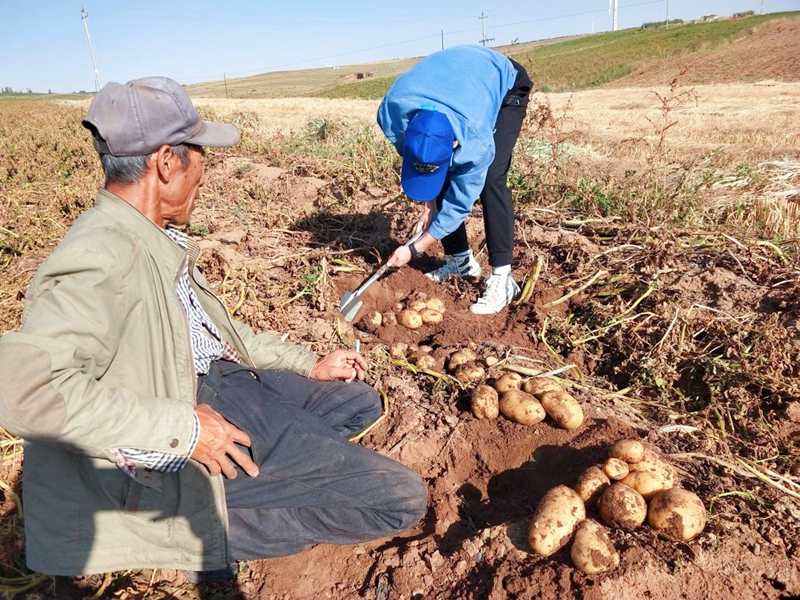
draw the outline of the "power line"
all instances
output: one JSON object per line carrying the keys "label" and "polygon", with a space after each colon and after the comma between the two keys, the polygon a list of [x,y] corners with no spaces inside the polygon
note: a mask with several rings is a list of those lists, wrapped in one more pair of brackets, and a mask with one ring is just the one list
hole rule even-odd
{"label": "power line", "polygon": [[83,6],[81,9],[81,17],[85,30],[86,35],[91,57],[93,63],[96,85],[96,91],[100,90],[101,86],[97,64],[95,58],[89,33],[87,21],[88,13],[85,12]]}
{"label": "power line", "polygon": [[485,48],[487,42],[494,41],[496,38],[486,38],[485,29],[485,20],[488,16],[484,16],[483,10],[479,18],[481,22],[481,39],[479,43]]}

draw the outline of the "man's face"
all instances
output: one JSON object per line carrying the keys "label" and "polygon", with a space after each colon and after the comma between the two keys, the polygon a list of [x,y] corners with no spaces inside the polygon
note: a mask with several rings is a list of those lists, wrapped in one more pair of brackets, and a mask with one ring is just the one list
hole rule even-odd
{"label": "man's face", "polygon": [[178,157],[173,154],[171,158],[174,170],[174,174],[162,195],[162,203],[163,217],[166,223],[178,226],[186,225],[195,207],[196,201],[199,197],[199,191],[203,183],[205,156],[203,148],[196,146],[191,146],[188,155],[189,163],[185,168]]}

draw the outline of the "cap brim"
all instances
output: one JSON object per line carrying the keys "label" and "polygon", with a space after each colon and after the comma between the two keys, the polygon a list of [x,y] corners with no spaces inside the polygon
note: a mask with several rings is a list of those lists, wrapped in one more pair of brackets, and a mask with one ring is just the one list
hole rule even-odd
{"label": "cap brim", "polygon": [[185,140],[184,143],[193,144],[198,146],[213,147],[227,147],[235,145],[240,141],[240,134],[238,130],[234,125],[223,123],[207,121],[203,121],[204,127],[200,132],[189,139]]}
{"label": "cap brim", "polygon": [[425,202],[431,201],[438,197],[444,186],[448,171],[448,165],[443,165],[433,173],[421,173],[416,170],[413,165],[413,159],[404,157],[401,174],[401,184],[404,192],[408,198],[416,201]]}

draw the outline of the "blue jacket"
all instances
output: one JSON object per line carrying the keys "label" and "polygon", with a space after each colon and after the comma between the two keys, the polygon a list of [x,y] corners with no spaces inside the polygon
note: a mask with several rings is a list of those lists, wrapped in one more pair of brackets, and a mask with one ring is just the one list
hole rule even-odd
{"label": "blue jacket", "polygon": [[494,128],[504,96],[514,85],[517,73],[509,59],[498,52],[478,46],[467,45],[454,47],[430,55],[397,79],[381,103],[377,116],[380,127],[402,156],[404,135],[410,118],[423,106],[433,106],[448,117],[459,145],[453,155],[449,172],[449,186],[445,193],[442,208],[436,216],[428,231],[435,239],[441,239],[456,230],[470,213],[485,184],[487,172],[495,157]]}

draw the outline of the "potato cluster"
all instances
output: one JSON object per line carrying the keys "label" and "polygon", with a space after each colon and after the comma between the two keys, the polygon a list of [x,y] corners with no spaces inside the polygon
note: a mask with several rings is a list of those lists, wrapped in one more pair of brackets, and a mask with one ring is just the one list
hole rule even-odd
{"label": "potato cluster", "polygon": [[[577,429],[583,422],[583,412],[578,402],[553,380],[545,378],[531,378],[523,381],[522,376],[514,372],[507,372],[497,379],[494,384],[494,393],[485,384],[473,390],[472,399],[473,414],[478,418],[495,418],[487,416],[478,416],[487,414],[483,408],[488,403],[497,406],[499,412],[508,419],[524,425],[533,425],[542,421],[547,415],[560,426],[566,429]],[[493,410],[490,414],[498,415]]]}
{"label": "potato cluster", "polygon": [[658,452],[637,440],[620,440],[611,447],[609,459],[603,464],[590,466],[580,476],[574,490],[562,485],[552,489],[542,498],[533,517],[528,538],[533,550],[542,557],[549,556],[567,544],[575,534],[570,556],[577,568],[589,575],[616,568],[620,559],[606,528],[594,520],[586,518],[586,509],[596,506],[603,522],[610,527],[631,531],[639,527],[647,520],[650,526],[669,537],[682,541],[691,540],[704,529],[706,520],[704,504],[694,493],[676,487],[676,471]]}

